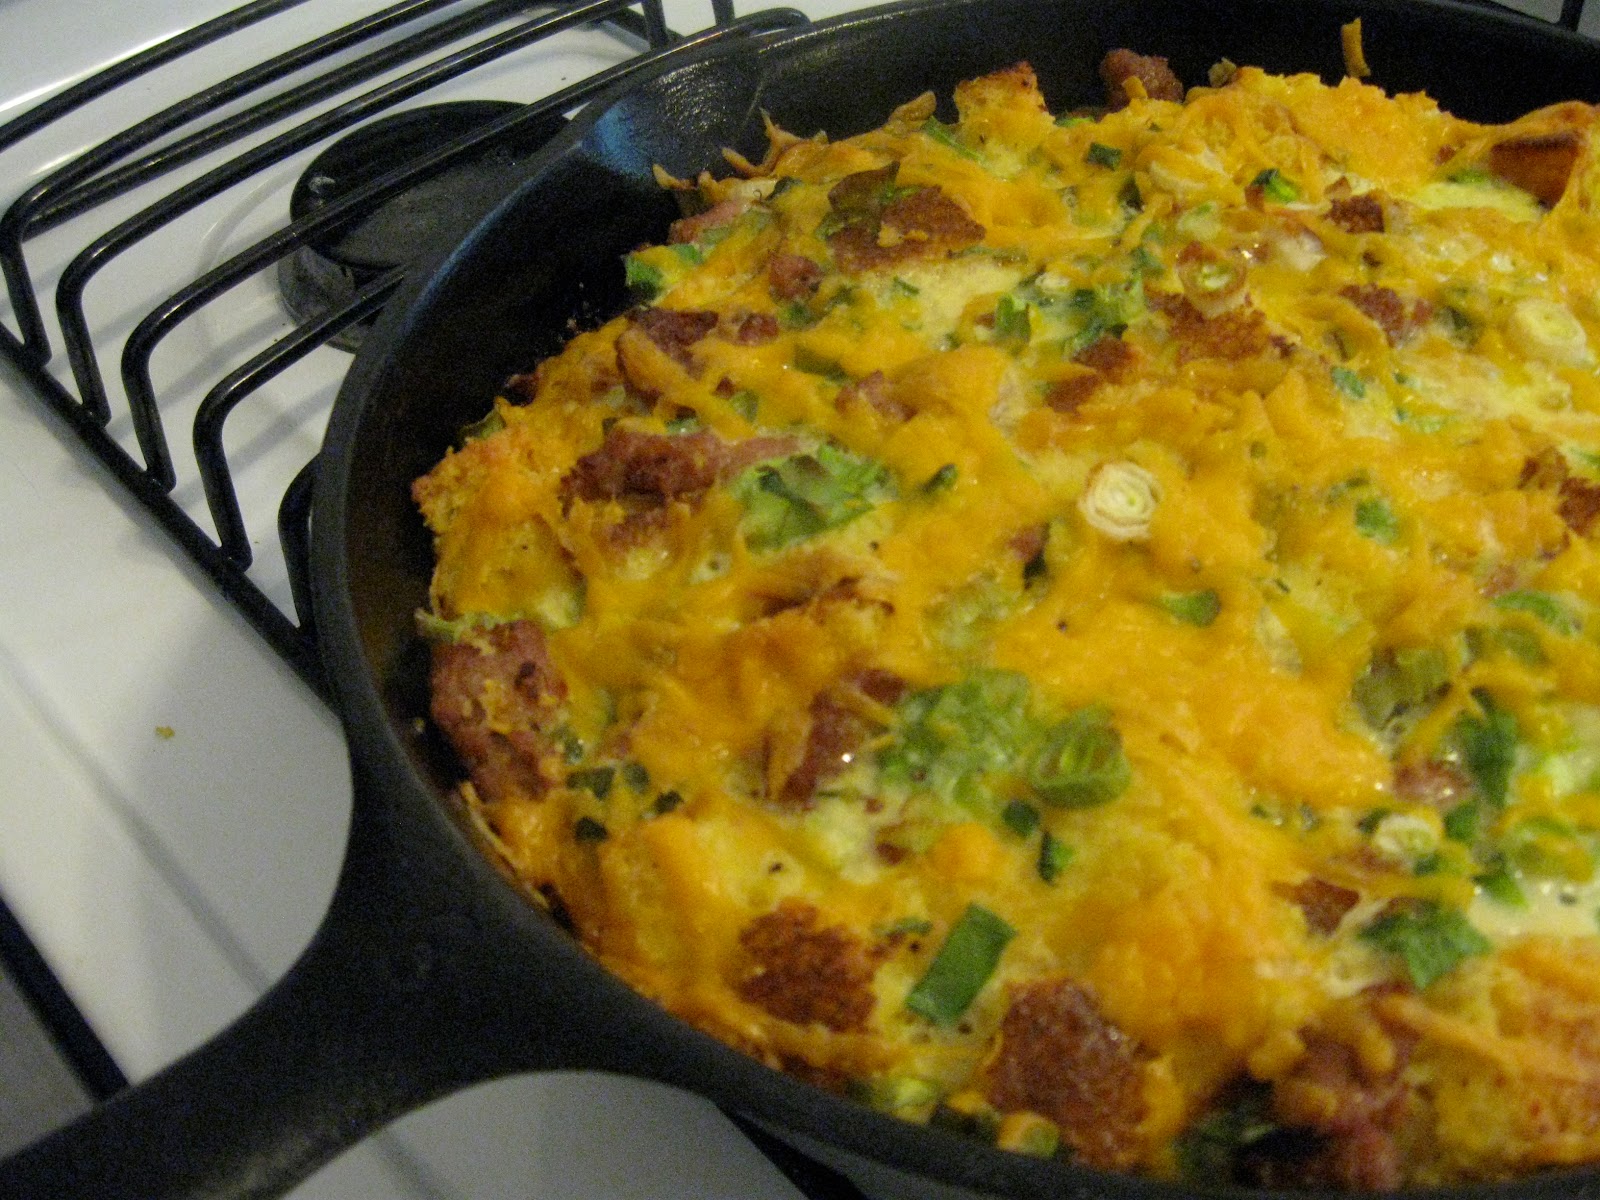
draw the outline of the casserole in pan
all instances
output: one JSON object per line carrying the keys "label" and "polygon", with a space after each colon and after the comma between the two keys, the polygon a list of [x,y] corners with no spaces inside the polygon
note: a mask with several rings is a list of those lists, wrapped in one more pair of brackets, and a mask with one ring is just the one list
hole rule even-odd
{"label": "casserole in pan", "polygon": [[[407,492],[510,377],[559,348],[571,322],[593,327],[629,304],[619,255],[661,237],[679,211],[653,178],[652,167],[691,178],[730,145],[754,161],[764,152],[763,109],[786,130],[848,136],[876,126],[903,100],[1027,60],[1055,109],[1097,102],[1097,66],[1107,49],[1124,46],[1167,57],[1180,77],[1198,81],[1220,59],[1339,79],[1344,70],[1339,28],[1360,15],[1375,76],[1391,91],[1425,90],[1471,120],[1504,120],[1559,99],[1597,99],[1592,46],[1519,20],[1448,4],[1233,5],[1224,13],[1181,5],[925,5],[883,11],[704,57],[583,116],[541,162],[532,180],[387,316],[348,382],[328,435],[317,499],[314,548],[320,630],[345,715],[359,790],[347,864],[329,921],[303,963],[240,1025],[207,1050],[0,1168],[8,1194],[272,1195],[364,1132],[444,1091],[497,1073],[568,1065],[627,1071],[692,1087],[886,1194],[951,1195],[1172,1194],[1173,1185],[1005,1152],[897,1119],[778,1073],[686,1026],[603,971],[481,856],[466,819],[451,806],[456,767],[425,730],[427,656],[413,614],[426,603],[432,556]],[[1586,1175],[1539,1175],[1518,1188],[1572,1190]]]}
{"label": "casserole in pan", "polygon": [[1448,116],[1425,97],[1222,64],[1188,93],[1162,61],[1118,48],[1100,62],[1112,112],[1053,114],[1026,63],[958,84],[950,122],[926,92],[856,139],[803,139],[776,129],[765,160],[689,186],[701,208],[626,262],[644,302],[511,381],[504,398],[414,490],[434,533],[432,714],[472,773],[462,789],[497,855],[606,965],[673,1012],[777,1067],[910,1120],[964,1129],[1021,1152],[1164,1177],[1384,1189],[1500,1177],[1600,1156],[1594,1090],[1600,1067],[1600,897],[1594,883],[1600,656],[1590,635],[1597,414],[1594,108],[1574,101],[1487,127]]}

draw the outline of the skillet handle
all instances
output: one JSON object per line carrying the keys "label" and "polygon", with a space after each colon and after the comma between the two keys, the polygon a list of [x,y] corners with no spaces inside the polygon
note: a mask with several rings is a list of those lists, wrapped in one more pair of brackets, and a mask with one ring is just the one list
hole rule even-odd
{"label": "skillet handle", "polygon": [[371,789],[357,769],[355,817],[344,865],[328,915],[304,955],[257,1004],[217,1037],[140,1085],[114,1096],[73,1123],[0,1162],[0,1196],[15,1200],[93,1197],[97,1200],[237,1200],[281,1195],[332,1158],[399,1116],[458,1088],[511,1071],[591,1065],[574,1039],[546,1036],[516,1003],[506,1003],[506,979],[494,979],[494,922],[474,899],[475,889],[444,857],[411,854],[403,837],[407,814],[362,799]]}

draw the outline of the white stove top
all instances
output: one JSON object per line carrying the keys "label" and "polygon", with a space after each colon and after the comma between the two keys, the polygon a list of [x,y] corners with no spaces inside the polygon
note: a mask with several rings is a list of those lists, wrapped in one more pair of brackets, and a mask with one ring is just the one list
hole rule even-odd
{"label": "white stove top", "polygon": [[[0,891],[126,1075],[138,1081],[221,1030],[287,968],[314,931],[333,888],[351,804],[344,747],[335,718],[45,409],[1,359],[0,366],[0,656]],[[653,1084],[577,1074],[520,1077],[478,1087],[414,1115],[336,1162],[293,1193],[303,1198],[542,1198],[546,1200],[793,1200],[799,1193],[706,1101]],[[231,6],[230,0],[126,0],[118,5],[0,0],[0,123],[91,70]],[[255,453],[260,430],[249,425],[230,443],[244,471],[240,491],[274,496],[314,448],[345,357],[326,349],[274,385],[268,422],[289,421],[296,431]],[[294,171],[270,173],[171,242],[161,267],[204,269],[282,209]],[[194,322],[157,356],[162,376],[179,392],[208,356],[227,355],[240,331],[208,317]],[[158,289],[128,298],[150,267],[126,264],[97,290],[96,321],[114,341]],[[569,55],[539,65],[555,82],[626,56],[601,35],[582,36]],[[271,330],[289,327],[271,292],[245,293],[229,321]],[[271,597],[289,603],[274,545],[262,545],[256,578]],[[689,32],[711,23],[703,0],[674,0],[667,13],[671,27]],[[849,0],[805,0],[793,5],[818,17],[853,6]],[[520,96],[510,69],[490,72],[490,95]],[[0,153],[1,202],[23,186]],[[1546,18],[1559,13],[1559,0],[1524,0],[1516,6]],[[198,506],[196,482],[181,475],[177,496]],[[336,0],[326,6],[348,15],[376,5]],[[77,122],[84,144],[104,132]],[[38,249],[48,271],[49,235]]]}

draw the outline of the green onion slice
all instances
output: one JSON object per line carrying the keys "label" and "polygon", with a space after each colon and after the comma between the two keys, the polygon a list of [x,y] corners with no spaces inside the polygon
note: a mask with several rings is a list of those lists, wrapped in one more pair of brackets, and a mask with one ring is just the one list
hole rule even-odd
{"label": "green onion slice", "polygon": [[1178,621],[1199,627],[1206,627],[1212,624],[1220,612],[1220,599],[1214,590],[1207,589],[1197,591],[1165,594],[1158,598],[1158,605]]}
{"label": "green onion slice", "polygon": [[1046,883],[1053,883],[1071,862],[1075,855],[1075,849],[1069,844],[1061,841],[1047,831],[1043,836],[1037,863],[1037,872],[1041,880]]}
{"label": "green onion slice", "polygon": [[1260,188],[1265,197],[1277,203],[1291,203],[1299,199],[1301,194],[1299,188],[1276,168],[1269,168],[1260,172],[1252,181],[1252,185]]}
{"label": "green onion slice", "polygon": [[1023,838],[1031,837],[1040,824],[1040,811],[1032,805],[1020,800],[1011,800],[1003,809],[1001,815],[1003,822],[1009,830]]}
{"label": "green onion slice", "polygon": [[1525,589],[1517,589],[1501,594],[1492,601],[1496,608],[1505,611],[1527,613],[1557,632],[1569,636],[1579,632],[1580,624],[1573,614],[1560,599],[1548,593]]}
{"label": "green onion slice", "polygon": [[998,342],[1026,345],[1031,337],[1032,324],[1029,304],[1008,293],[1000,297],[994,312],[994,336]]}
{"label": "green onion slice", "polygon": [[991,911],[975,903],[969,905],[955,923],[923,976],[907,996],[906,1005],[911,1011],[939,1026],[951,1026],[962,1016],[992,975],[1006,946],[1015,934],[1015,929]]}
{"label": "green onion slice", "polygon": [[1363,399],[1366,394],[1366,384],[1358,373],[1346,366],[1336,365],[1330,368],[1330,375],[1334,384],[1340,391],[1354,399]]}
{"label": "green onion slice", "polygon": [[1089,147],[1085,157],[1087,163],[1108,168],[1114,169],[1120,165],[1123,153],[1121,149],[1096,142],[1092,142]]}
{"label": "green onion slice", "polygon": [[1122,793],[1131,780],[1131,767],[1123,752],[1120,734],[1111,721],[1109,710],[1101,706],[1092,706],[1076,712],[1049,730],[1029,772],[1028,781],[1037,793],[1050,804],[1067,807],[1087,807],[1108,802]]}
{"label": "green onion slice", "polygon": [[1483,800],[1495,810],[1503,808],[1506,802],[1510,780],[1515,764],[1519,733],[1515,717],[1508,711],[1497,706],[1485,692],[1474,692],[1484,714],[1480,717],[1464,712],[1452,730],[1453,739],[1460,749],[1464,763],[1472,777]]}
{"label": "green onion slice", "polygon": [[1398,518],[1387,501],[1381,498],[1371,497],[1359,501],[1355,506],[1354,519],[1357,531],[1367,538],[1390,546],[1398,541],[1401,532]]}
{"label": "green onion slice", "polygon": [[1468,957],[1488,953],[1492,948],[1490,941],[1470,923],[1462,913],[1430,901],[1421,901],[1410,907],[1391,912],[1379,918],[1361,932],[1359,937],[1380,949],[1401,957],[1412,984],[1421,990],[1452,970]]}

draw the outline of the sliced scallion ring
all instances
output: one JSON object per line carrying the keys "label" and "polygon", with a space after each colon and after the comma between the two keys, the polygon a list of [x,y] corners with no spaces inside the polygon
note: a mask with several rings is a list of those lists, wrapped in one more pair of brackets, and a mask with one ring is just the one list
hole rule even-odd
{"label": "sliced scallion ring", "polygon": [[1131,767],[1123,751],[1120,734],[1112,723],[1109,711],[1102,706],[1092,706],[1076,712],[1050,729],[1029,771],[1028,782],[1043,800],[1060,807],[1086,807],[1106,803],[1124,792],[1131,779]]}

